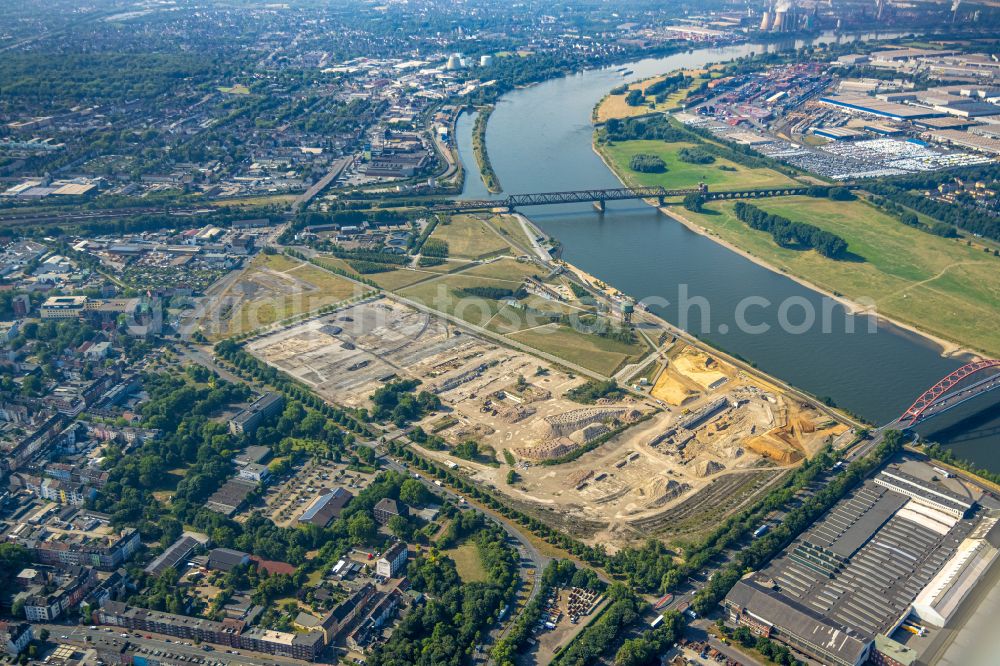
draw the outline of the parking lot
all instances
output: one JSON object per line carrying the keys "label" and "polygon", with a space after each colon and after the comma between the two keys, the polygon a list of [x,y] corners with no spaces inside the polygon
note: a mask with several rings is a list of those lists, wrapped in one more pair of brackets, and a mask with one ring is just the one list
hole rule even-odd
{"label": "parking lot", "polygon": [[668,653],[668,657],[675,654],[683,657],[686,664],[695,664],[707,666],[716,666],[720,664],[727,666],[749,666],[744,662],[738,661],[728,656],[705,641],[689,641],[682,638],[675,646],[672,652]]}
{"label": "parking lot", "polygon": [[294,523],[314,498],[336,487],[341,487],[355,495],[371,483],[374,475],[348,469],[346,464],[311,459],[296,469],[287,481],[270,487],[263,496],[270,517],[279,527],[285,527]]}
{"label": "parking lot", "polygon": [[848,180],[896,175],[989,163],[991,158],[960,151],[950,151],[926,146],[916,142],[892,138],[879,138],[855,141],[835,141],[820,147],[804,146],[741,127],[735,128],[718,121],[699,116],[686,115],[680,118],[684,123],[704,128],[721,137],[739,143],[746,143],[745,136],[758,135],[761,140],[753,143],[753,148],[763,154],[809,172],[837,180]]}

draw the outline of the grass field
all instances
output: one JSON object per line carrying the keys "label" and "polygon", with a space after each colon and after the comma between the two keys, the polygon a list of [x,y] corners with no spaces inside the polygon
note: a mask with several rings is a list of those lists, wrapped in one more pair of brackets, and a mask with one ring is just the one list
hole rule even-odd
{"label": "grass field", "polygon": [[476,545],[470,541],[451,549],[442,551],[442,555],[450,557],[455,563],[457,572],[464,583],[480,582],[486,580],[486,574]]}
{"label": "grass field", "polygon": [[218,334],[223,336],[241,333],[328,305],[342,301],[356,295],[356,286],[348,280],[305,262],[282,255],[271,255],[259,254],[244,271],[238,284],[243,292],[239,296],[231,292],[228,296],[237,298],[230,310],[228,320]]}
{"label": "grass field", "polygon": [[218,91],[227,94],[242,95],[246,95],[250,94],[250,89],[244,84],[234,84],[233,86],[225,87],[219,87]]}
{"label": "grass field", "polygon": [[485,327],[494,332],[505,335],[549,323],[552,319],[547,315],[557,315],[579,313],[580,311],[569,306],[531,295],[519,301],[533,310],[531,311],[505,304],[487,323]]}
{"label": "grass field", "polygon": [[497,229],[500,234],[512,242],[518,244],[523,247],[526,251],[530,251],[531,245],[531,240],[525,232],[520,222],[515,215],[496,215],[490,218],[489,223]]}
{"label": "grass field", "polygon": [[454,275],[398,290],[401,295],[438,310],[457,317],[477,326],[484,326],[498,311],[503,306],[497,301],[490,299],[466,296],[459,291],[463,288],[474,287],[489,287],[516,290],[520,283],[513,283],[509,281],[470,276],[465,271],[460,275]]}
{"label": "grass field", "polygon": [[515,259],[509,258],[504,258],[499,260],[476,266],[465,270],[461,274],[520,283],[526,277],[531,276],[544,277],[543,271],[533,264],[519,262]]}
{"label": "grass field", "polygon": [[[447,314],[455,316],[473,325],[482,327],[599,373],[609,375],[626,363],[634,361],[648,350],[643,343],[627,344],[577,331],[566,325],[549,323],[547,318],[528,316],[524,310],[491,299],[467,296],[460,291],[464,288],[477,287],[490,287],[515,290],[522,284],[524,277],[538,273],[536,266],[511,259],[503,259],[429,281],[399,289],[399,294]],[[567,313],[580,311],[569,306],[529,295],[522,303],[536,309],[556,313]]]}
{"label": "grass field", "polygon": [[493,230],[482,221],[472,216],[466,215],[456,215],[451,218],[450,224],[438,224],[431,236],[433,238],[446,241],[449,247],[449,256],[474,259],[500,253],[510,250],[510,245]]}
{"label": "grass field", "polygon": [[695,75],[691,84],[669,95],[662,106],[668,109],[679,109],[692,92],[705,81],[709,78],[714,78],[718,76],[717,74],[709,75],[703,70],[696,70],[688,73]]}
{"label": "grass field", "polygon": [[[720,158],[708,165],[691,164],[680,160],[678,156],[680,149],[695,145],[687,142],[669,143],[652,140],[636,140],[597,147],[629,185],[650,186],[660,186],[670,189],[695,187],[700,183],[704,183],[714,190],[727,190],[790,186],[801,185],[788,177],[771,169],[754,169]],[[662,173],[642,173],[631,170],[628,165],[632,157],[640,153],[657,155],[665,162],[667,170]],[[733,170],[722,170],[723,166]]]}
{"label": "grass field", "polygon": [[685,217],[772,265],[829,291],[842,294],[853,300],[869,299],[876,304],[879,313],[941,337],[995,356],[1000,354],[1000,259],[966,245],[965,241],[941,238],[907,226],[862,201],[842,202],[804,197],[785,197],[754,201],[753,205],[796,221],[808,222],[839,235],[848,242],[850,252],[864,261],[833,261],[811,251],[805,252],[782,248],[776,245],[769,234],[751,230],[732,214],[733,202],[712,202],[706,205],[711,214],[680,213]]}
{"label": "grass field", "polygon": [[348,272],[356,276],[358,276],[357,272],[344,260],[340,258],[328,255],[321,255],[316,255],[315,259],[323,266]]}
{"label": "grass field", "polygon": [[552,324],[508,334],[510,338],[606,376],[610,376],[624,364],[635,361],[647,351],[645,345],[638,343],[631,345],[574,330],[568,326],[560,324]]}
{"label": "grass field", "polygon": [[455,264],[449,262],[439,266],[423,267],[412,269],[408,267],[401,268],[381,273],[373,273],[362,276],[344,259],[327,255],[320,255],[315,259],[322,265],[334,269],[346,271],[355,277],[367,279],[374,282],[380,287],[389,291],[395,291],[442,273],[446,273],[453,268]]}
{"label": "grass field", "polygon": [[[598,106],[596,114],[596,121],[602,123],[612,118],[622,119],[651,113],[655,111],[665,111],[678,108],[691,92],[710,76],[718,76],[718,74],[711,74],[703,69],[687,70],[684,72],[693,79],[691,84],[669,95],[663,103],[654,103],[653,97],[648,97],[645,104],[638,106],[630,106],[624,101],[627,93],[619,95],[607,95]],[[664,74],[628,85],[628,91],[638,89],[644,92],[649,86],[666,78]]]}
{"label": "grass field", "polygon": [[380,287],[389,291],[395,291],[433,277],[441,273],[436,269],[445,267],[446,266],[438,267],[413,269],[407,268],[399,269],[383,273],[370,274],[366,276],[380,286]]}

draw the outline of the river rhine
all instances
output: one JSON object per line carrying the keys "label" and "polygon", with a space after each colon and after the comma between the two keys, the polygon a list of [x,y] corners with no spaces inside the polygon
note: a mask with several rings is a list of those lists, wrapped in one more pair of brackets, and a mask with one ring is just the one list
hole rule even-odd
{"label": "river rhine", "polygon": [[[756,364],[763,371],[821,397],[830,397],[836,404],[877,424],[888,422],[903,412],[921,392],[962,363],[962,359],[942,357],[937,346],[921,337],[880,322],[873,333],[867,317],[853,317],[816,292],[759,265],[690,230],[641,202],[612,202],[602,215],[586,204],[531,208],[523,211],[546,232],[563,243],[563,258],[637,299],[649,302],[653,312],[699,336],[710,344]],[[584,72],[509,93],[500,100],[487,126],[487,145],[491,162],[506,193],[519,193],[618,187],[622,185],[592,149],[591,110],[607,91],[621,83],[684,67],[696,67],[782,46],[747,44],[642,60],[622,66],[634,72],[623,79],[618,67]],[[1000,397],[995,392],[935,419],[919,430],[924,437],[950,445],[957,455],[1000,472]],[[456,132],[461,159],[468,168],[464,198],[488,198],[471,151],[471,132],[474,116],[463,113]],[[747,307],[743,321],[770,329],[764,334],[740,329],[737,317],[738,305],[748,297],[764,298],[770,305]],[[817,323],[805,332],[782,331],[779,310],[781,303],[789,304],[784,321],[800,325],[807,308],[816,313]],[[687,307],[677,306],[686,293]]]}

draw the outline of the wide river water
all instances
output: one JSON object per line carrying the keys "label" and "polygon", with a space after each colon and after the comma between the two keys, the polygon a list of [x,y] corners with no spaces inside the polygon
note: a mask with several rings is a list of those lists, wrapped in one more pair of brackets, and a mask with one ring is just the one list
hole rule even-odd
{"label": "wide river water", "polygon": [[[652,311],[719,348],[756,364],[760,369],[878,424],[888,422],[902,413],[921,392],[963,363],[963,359],[942,357],[939,348],[925,338],[880,322],[873,332],[868,317],[853,317],[822,295],[757,264],[678,223],[642,202],[610,202],[602,215],[588,204],[529,208],[522,211],[563,245],[563,258],[635,298],[649,303]],[[592,149],[592,108],[608,91],[619,84],[682,67],[696,67],[770,49],[791,48],[791,44],[750,44],[698,50],[572,75],[508,93],[499,101],[487,127],[489,157],[506,194],[618,187],[622,185]],[[1000,395],[995,392],[942,415],[920,429],[921,436],[950,445],[957,455],[1000,472]],[[472,114],[462,114],[456,132],[459,153],[467,169],[464,198],[490,198],[479,177],[471,146]],[[759,300],[746,310],[742,322],[770,327],[766,334],[739,327],[738,308],[749,296]],[[806,308],[815,312],[817,323],[804,332],[782,329],[780,323],[803,324]],[[821,35],[818,41],[833,41],[833,35]],[[633,72],[623,77],[622,67]]]}

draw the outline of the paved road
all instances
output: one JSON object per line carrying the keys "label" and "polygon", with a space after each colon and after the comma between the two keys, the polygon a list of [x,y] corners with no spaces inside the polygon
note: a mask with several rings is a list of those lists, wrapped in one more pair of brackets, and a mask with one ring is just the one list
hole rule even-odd
{"label": "paved road", "polygon": [[450,146],[440,140],[440,137],[433,127],[431,127],[431,132],[433,136],[433,140],[438,152],[446,162],[447,166],[446,171],[436,177],[440,180],[446,181],[452,178],[455,174],[458,167],[457,162]]}
{"label": "paved road", "polygon": [[216,372],[221,377],[227,381],[234,383],[249,383],[242,378],[236,375],[215,361],[214,356],[211,352],[209,347],[200,347],[192,344],[188,345],[181,343],[177,348],[177,354],[180,359],[203,366],[212,371]]}
{"label": "paved road", "polygon": [[210,652],[190,641],[154,634],[130,632],[122,628],[100,626],[94,629],[84,626],[53,624],[33,624],[36,632],[45,627],[50,633],[49,642],[69,644],[82,647],[104,646],[116,650],[124,646],[133,657],[145,656],[157,659],[162,663],[177,664],[222,664],[260,666],[303,666],[311,662],[288,658],[213,645]]}
{"label": "paved road", "polygon": [[[689,639],[703,642],[707,641],[709,645],[725,655],[725,656],[746,666],[764,666],[764,662],[737,650],[730,645],[724,644],[709,632],[708,629],[712,623],[705,619],[700,618],[689,623],[688,628],[685,634]],[[714,663],[710,658],[705,663]]]}
{"label": "paved road", "polygon": [[539,235],[538,231],[525,216],[519,213],[514,213],[520,224],[525,234],[529,239],[533,250],[537,255],[541,261],[548,265],[552,262],[552,255],[544,248],[540,244],[537,239]]}
{"label": "paved road", "polygon": [[[384,467],[414,478],[418,479],[433,492],[448,498],[458,506],[480,513],[506,532],[510,539],[517,542],[517,547],[521,561],[520,576],[532,586],[526,601],[534,599],[540,593],[542,573],[552,558],[542,554],[526,535],[514,526],[498,518],[483,507],[468,500],[444,485],[439,485],[420,471],[415,471],[387,455],[382,454],[380,460]],[[493,628],[484,644],[493,644],[508,632],[517,616],[516,612],[510,611],[503,624]],[[405,431],[397,429],[385,432],[385,441],[394,441],[405,437]],[[361,444],[377,450],[378,441],[362,441]],[[528,582],[526,568],[534,569],[533,577]],[[484,661],[488,654],[487,648],[480,655]]]}
{"label": "paved road", "polygon": [[351,155],[335,160],[329,171],[318,181],[309,188],[295,200],[295,206],[300,209],[308,205],[310,201],[328,187],[355,159],[355,155]]}

